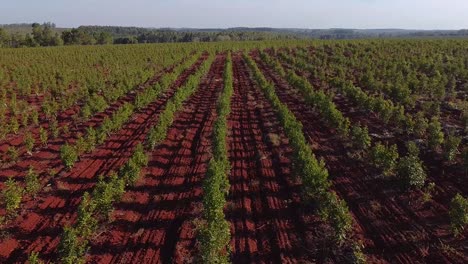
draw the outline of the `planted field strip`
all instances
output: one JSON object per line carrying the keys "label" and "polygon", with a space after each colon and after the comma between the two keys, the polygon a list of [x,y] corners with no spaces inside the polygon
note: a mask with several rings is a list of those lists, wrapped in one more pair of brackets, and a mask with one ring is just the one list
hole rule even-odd
{"label": "planted field strip", "polygon": [[[63,227],[75,219],[77,207],[84,192],[90,190],[96,183],[99,175],[105,175],[123,165],[132,153],[132,149],[139,143],[144,141],[151,126],[156,123],[159,113],[163,110],[166,103],[174,94],[177,89],[191,76],[208,56],[204,55],[193,66],[182,73],[163,95],[146,107],[133,115],[131,121],[125,124],[123,128],[109,136],[105,143],[97,148],[91,153],[84,155],[71,171],[63,171],[55,178],[50,181],[51,186],[41,191],[36,199],[26,201],[21,212],[15,221],[4,227],[9,232],[14,235],[0,241],[0,261],[17,261],[26,259],[27,255],[32,251],[41,252],[44,259],[53,259],[56,253],[56,248]],[[37,171],[46,171],[43,167]],[[62,167],[58,163],[54,167]],[[50,161],[47,157],[44,161]],[[55,162],[61,163],[55,158]]]}
{"label": "planted field strip", "polygon": [[143,263],[147,262],[164,263],[194,261],[197,255],[194,219],[201,217],[202,187],[202,181],[205,176],[211,154],[211,139],[214,120],[216,119],[216,104],[218,96],[222,88],[222,78],[224,66],[225,56],[220,54],[215,59],[208,74],[202,80],[196,92],[184,103],[181,111],[174,117],[174,121],[167,134],[167,138],[157,145],[154,151],[150,152],[148,165],[134,187],[129,187],[121,201],[115,205],[113,216],[115,220],[106,227],[106,231],[92,241],[88,261],[102,263],[120,262],[125,263]]}
{"label": "planted field strip", "polygon": [[[74,116],[79,114],[81,107],[80,105],[76,105],[68,109],[58,113],[57,120],[58,129],[62,129],[66,126],[69,127],[69,134],[65,135],[61,134],[66,137],[65,140],[69,141],[76,138],[79,133],[85,134],[85,129],[90,126],[95,126],[103,121],[104,118],[110,116],[121,106],[126,102],[132,102],[137,93],[158,82],[164,75],[173,71],[178,66],[182,65],[184,61],[181,61],[174,65],[168,67],[157,73],[151,78],[144,83],[139,85],[113,102],[102,112],[97,113],[87,120],[80,122],[74,119]],[[17,135],[13,135],[0,143],[0,152],[4,161],[9,159],[7,151],[9,147],[14,147],[18,150],[20,159],[28,153],[25,147],[25,133],[20,133]],[[44,149],[43,148],[40,139],[40,127],[46,129],[50,129],[50,120],[47,119],[44,114],[41,114],[39,121],[39,125],[35,126],[30,126],[26,131],[32,134],[32,136],[37,146],[33,152],[34,155]],[[53,145],[58,145],[51,137],[48,142]],[[63,137],[59,137],[59,144],[61,144]]]}
{"label": "planted field strip", "polygon": [[347,157],[347,148],[344,141],[337,136],[330,127],[320,120],[324,119],[309,105],[304,100],[304,95],[298,90],[292,87],[276,73],[271,69],[265,66],[258,57],[255,57],[267,79],[275,83],[276,92],[280,98],[303,124],[305,133],[316,154],[325,159],[334,187],[348,204],[359,226],[357,233],[365,245],[364,251],[369,259],[375,261],[383,259],[388,261],[411,262],[416,261],[423,256],[427,258],[458,262],[463,260],[447,258],[439,247],[438,241],[442,241],[455,247],[460,246],[460,240],[458,241],[446,236],[446,231],[440,232],[448,229],[447,208],[435,201],[423,206],[418,206],[415,200],[420,199],[421,193],[401,193],[394,186],[384,179],[374,177],[375,172],[364,162]]}
{"label": "planted field strip", "polygon": [[[462,169],[460,167],[461,159],[451,164],[443,161],[439,154],[427,150],[422,156],[429,173],[429,180],[436,183],[437,192],[434,198],[440,205],[448,210],[448,204],[454,193],[468,194],[468,182],[464,181]],[[400,130],[398,127],[386,124],[379,118],[373,114],[365,114],[369,111],[361,105],[357,105],[354,101],[349,99],[349,96],[338,94],[333,97],[333,100],[339,110],[345,114],[354,124],[359,123],[367,126],[372,135],[376,140],[391,144],[396,143],[399,147],[401,154],[406,142],[417,139],[416,135],[408,135]],[[321,83],[320,80],[309,78],[310,82],[316,85]],[[306,76],[307,74],[301,71],[296,68],[302,75]],[[325,89],[319,85],[320,89]]]}
{"label": "planted field strip", "polygon": [[291,149],[273,109],[259,89],[252,80],[245,62],[240,54],[233,54],[234,90],[231,113],[228,119],[230,133],[228,137],[229,157],[231,164],[231,171],[229,179],[230,187],[226,212],[226,217],[231,223],[231,260],[235,263],[262,262],[294,262],[304,260],[321,259],[321,252],[313,250],[321,243],[319,234],[321,226],[312,209],[304,204],[300,195],[300,183],[293,180],[291,172]]}
{"label": "planted field strip", "polygon": [[[41,147],[35,152],[33,156],[28,155],[21,159],[17,162],[12,164],[8,167],[3,168],[0,174],[1,184],[9,177],[20,179],[24,178],[24,171],[27,171],[28,167],[31,166],[38,172],[45,175],[45,177],[49,176],[50,170],[54,169],[55,173],[59,173],[63,168],[60,161],[60,147],[66,143],[75,143],[79,135],[86,135],[88,127],[99,127],[105,119],[110,117],[125,104],[134,102],[138,93],[134,91],[121,98],[109,107],[103,112],[97,114],[86,122],[77,124],[71,129],[69,134],[64,134],[56,139],[51,139],[46,147]],[[161,73],[153,79],[149,80],[146,84],[141,86],[139,90],[141,91],[158,82],[163,75]],[[204,58],[199,58],[198,66]],[[41,171],[40,168],[47,168],[47,171]]]}

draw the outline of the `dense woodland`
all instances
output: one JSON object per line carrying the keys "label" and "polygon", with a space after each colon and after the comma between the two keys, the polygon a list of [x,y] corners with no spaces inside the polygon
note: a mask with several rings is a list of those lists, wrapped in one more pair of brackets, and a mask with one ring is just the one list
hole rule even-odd
{"label": "dense woodland", "polygon": [[27,31],[28,26],[24,24],[0,27],[0,47],[12,47],[16,48],[23,47],[53,46],[70,45],[94,45],[117,44],[159,43],[190,42],[243,41],[275,40],[284,39],[297,39],[302,37],[291,34],[283,33],[252,31],[204,31],[161,29],[153,29],[130,27],[90,26],[83,26],[72,29],[56,29],[55,23],[47,23],[41,24],[35,23],[30,26],[30,32]]}

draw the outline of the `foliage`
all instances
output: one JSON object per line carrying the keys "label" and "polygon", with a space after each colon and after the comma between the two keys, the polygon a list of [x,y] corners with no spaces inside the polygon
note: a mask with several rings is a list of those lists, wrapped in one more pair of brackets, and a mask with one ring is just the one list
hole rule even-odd
{"label": "foliage", "polygon": [[25,179],[26,187],[25,186],[26,192],[30,195],[35,196],[40,189],[41,189],[41,185],[37,174],[32,166],[30,166],[26,175]]}
{"label": "foliage", "polygon": [[450,162],[454,160],[458,152],[458,148],[462,140],[461,137],[456,136],[451,133],[449,133],[445,139],[443,148],[444,150],[444,156],[446,160]]}
{"label": "foliage", "polygon": [[9,178],[5,183],[5,187],[2,191],[2,195],[5,206],[6,211],[8,215],[10,215],[14,213],[19,207],[23,196],[24,190],[13,178]]}
{"label": "foliage", "polygon": [[449,214],[450,216],[452,229],[455,235],[457,236],[462,233],[465,228],[468,224],[468,200],[458,193],[451,201]]}
{"label": "foliage", "polygon": [[396,145],[387,146],[377,142],[371,150],[370,155],[371,160],[374,166],[382,171],[385,176],[392,175],[397,164],[397,160],[399,156]]}
{"label": "foliage", "polygon": [[31,252],[31,253],[28,258],[28,263],[31,264],[41,264],[44,262],[40,260],[38,252],[34,252],[35,251]]}
{"label": "foliage", "polygon": [[41,126],[39,129],[39,137],[41,142],[43,146],[47,146],[48,142],[48,131]]}
{"label": "foliage", "polygon": [[213,156],[209,163],[206,177],[203,187],[204,192],[203,203],[205,224],[200,231],[199,239],[201,243],[201,254],[204,263],[228,263],[228,252],[227,248],[230,240],[230,232],[229,223],[225,220],[224,209],[226,202],[226,195],[229,189],[228,175],[230,170],[230,166],[228,158],[226,138],[227,138],[227,117],[230,111],[230,100],[233,93],[232,64],[231,56],[232,55],[228,54],[225,65],[224,77],[224,89],[219,98],[217,109],[218,117],[215,122],[213,136]]}
{"label": "foliage", "polygon": [[438,119],[439,118],[434,117],[429,124],[428,129],[428,145],[430,149],[435,150],[443,143],[444,139],[444,135],[442,131],[441,125]]}
{"label": "foliage", "polygon": [[96,204],[91,198],[88,192],[85,192],[83,196],[80,204],[78,208],[78,212],[77,223],[75,229],[79,235],[85,238],[93,234],[97,227],[97,221],[93,215],[96,209]]}
{"label": "foliage", "polygon": [[418,189],[423,187],[426,179],[426,173],[423,167],[421,160],[416,156],[409,155],[401,158],[398,162],[397,171],[398,171],[398,175],[403,181],[407,187],[411,187],[410,186],[418,188]]}
{"label": "foliage", "polygon": [[61,237],[59,247],[58,245],[58,250],[60,257],[60,262],[66,264],[84,264],[85,260],[84,256],[87,249],[87,240],[83,240],[79,235],[80,231],[72,227],[65,227]]}
{"label": "foliage", "polygon": [[60,157],[62,161],[66,168],[70,169],[78,159],[78,154],[76,148],[72,146],[67,143],[60,148]]}
{"label": "foliage", "polygon": [[15,146],[10,146],[7,150],[7,154],[12,162],[16,162],[18,159],[19,155],[18,151]]}
{"label": "foliage", "polygon": [[368,130],[366,126],[360,127],[362,126],[356,125],[352,127],[350,136],[351,136],[352,143],[353,147],[359,150],[365,151],[370,147],[371,143],[371,139],[368,133]]}
{"label": "foliage", "polygon": [[34,147],[35,141],[31,133],[29,132],[27,132],[25,136],[24,141],[26,149],[29,153],[31,153]]}
{"label": "foliage", "polygon": [[52,138],[56,139],[59,135],[59,129],[57,120],[55,118],[49,123],[49,127],[50,133],[52,136]]}
{"label": "foliage", "polygon": [[[328,180],[328,172],[323,161],[317,160],[306,140],[302,131],[302,124],[298,121],[290,110],[280,100],[276,94],[274,85],[268,82],[263,75],[256,64],[251,58],[244,54],[244,58],[253,74],[255,80],[260,86],[268,100],[269,100],[278,116],[293,149],[293,154],[294,174],[302,177],[304,192],[307,198],[313,198],[318,202],[323,220],[328,221],[333,227],[335,232],[334,237],[340,243],[351,232],[350,225],[351,217],[347,208],[345,201],[339,199],[335,194],[330,192],[329,188],[331,184]],[[290,76],[294,76],[291,72]]]}

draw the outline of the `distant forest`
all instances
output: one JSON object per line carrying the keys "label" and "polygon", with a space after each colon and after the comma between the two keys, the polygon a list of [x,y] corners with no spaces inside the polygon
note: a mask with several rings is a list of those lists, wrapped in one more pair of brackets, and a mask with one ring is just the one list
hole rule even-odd
{"label": "distant forest", "polygon": [[414,30],[392,29],[304,29],[288,28],[284,29],[270,28],[247,28],[241,27],[237,28],[219,29],[161,28],[122,27],[118,26],[81,26],[77,28],[57,28],[55,23],[16,24],[0,25],[0,47],[28,47],[74,45],[95,45],[151,43],[186,42],[242,41],[263,40],[298,39],[344,39],[377,38],[464,38],[468,38],[468,30]]}

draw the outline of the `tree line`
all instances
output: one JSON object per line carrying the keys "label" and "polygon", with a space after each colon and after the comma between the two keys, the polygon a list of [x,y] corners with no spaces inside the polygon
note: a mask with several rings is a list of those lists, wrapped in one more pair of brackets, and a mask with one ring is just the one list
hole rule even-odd
{"label": "tree line", "polygon": [[[95,45],[118,44],[159,43],[197,42],[237,41],[268,40],[291,39],[298,39],[298,37],[293,35],[268,32],[256,32],[220,30],[187,30],[182,31],[171,29],[153,29],[129,27],[97,26],[81,26],[77,28],[69,29],[63,31],[55,29],[55,24],[51,23],[33,23],[30,30],[23,24],[19,24],[18,27],[12,27],[4,26],[0,27],[0,47],[10,47],[14,48],[25,47],[55,46],[70,45]],[[23,30],[14,31],[19,28]]]}

